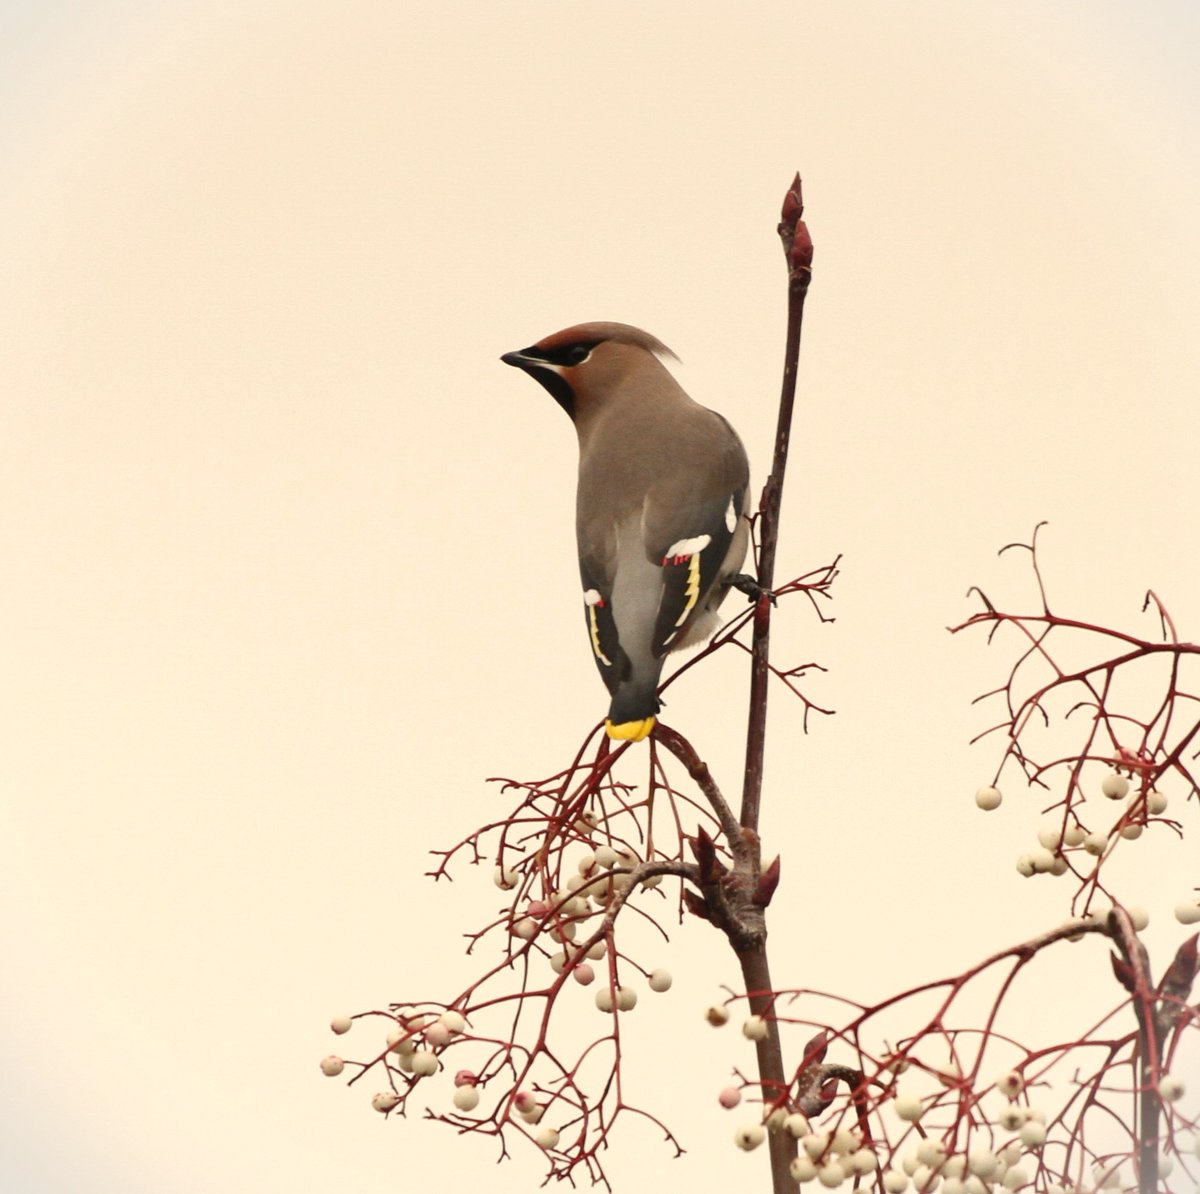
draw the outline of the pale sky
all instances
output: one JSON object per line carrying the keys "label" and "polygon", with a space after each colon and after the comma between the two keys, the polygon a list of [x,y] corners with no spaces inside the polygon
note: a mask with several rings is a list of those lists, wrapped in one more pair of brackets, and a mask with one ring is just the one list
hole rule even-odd
{"label": "pale sky", "polygon": [[[1200,11],[1191,1],[1005,0],[740,4],[182,0],[0,5],[0,549],[3,553],[2,919],[0,1187],[25,1194],[388,1191],[434,1187],[536,1190],[543,1165],[531,1147],[497,1169],[492,1148],[413,1118],[383,1123],[363,1090],[321,1077],[331,1014],[456,993],[471,971],[459,943],[498,906],[489,873],[465,870],[451,889],[422,877],[429,854],[503,811],[488,775],[536,777],[560,768],[606,705],[582,632],[573,544],[574,437],[559,408],[498,356],[581,319],[643,325],[681,355],[680,381],[740,429],[760,485],[768,462],[781,353],[784,273],[773,226],[787,181],[802,171],[816,252],[778,573],[788,577],[845,554],[832,626],[819,627],[795,605],[777,621],[780,658],[828,665],[812,692],[839,711],[801,737],[798,710],[776,694],[763,835],[785,868],[771,926],[776,979],[868,997],[963,965],[1064,918],[1063,893],[1012,870],[1039,825],[1038,800],[1019,791],[986,823],[970,796],[994,771],[995,751],[966,745],[987,719],[968,700],[998,682],[1007,656],[944,632],[970,612],[969,584],[1028,606],[1028,574],[995,550],[1048,518],[1044,562],[1064,609],[1151,630],[1137,610],[1152,585],[1193,640],[1200,622],[1196,529],[1200,370]],[[652,1131],[631,1127],[613,1145],[609,1168],[616,1190],[765,1188],[765,1158],[738,1154],[716,1094],[750,1046],[702,1026],[699,1014],[737,970],[714,934],[689,921],[661,952],[677,986],[628,1018],[656,1066],[632,1060],[629,1077],[690,1150],[677,1162]],[[672,689],[671,723],[690,734],[730,789],[742,745],[744,677],[731,656]],[[1185,851],[1148,838],[1128,881],[1164,951],[1182,938],[1169,910],[1198,881]],[[1076,982],[1112,985],[1101,946],[1074,956]]]}

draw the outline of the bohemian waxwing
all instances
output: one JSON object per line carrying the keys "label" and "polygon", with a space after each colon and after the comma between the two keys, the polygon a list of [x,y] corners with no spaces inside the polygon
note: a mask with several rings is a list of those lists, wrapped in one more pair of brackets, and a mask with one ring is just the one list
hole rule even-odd
{"label": "bohemian waxwing", "polygon": [[576,526],[587,630],[596,664],[612,698],[606,726],[609,737],[639,741],[652,731],[660,704],[656,689],[666,653],[707,640],[717,626],[716,611],[732,583],[745,555],[749,536],[746,518],[749,466],[741,440],[723,417],[691,400],[659,359],[674,354],[652,335],[624,323],[598,322],[572,326],[500,359],[527,372],[548,391],[575,423],[580,452]]}

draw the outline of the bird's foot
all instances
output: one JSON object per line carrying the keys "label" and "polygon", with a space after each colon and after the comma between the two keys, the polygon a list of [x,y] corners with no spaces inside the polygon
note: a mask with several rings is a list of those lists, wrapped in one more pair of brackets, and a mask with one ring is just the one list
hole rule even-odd
{"label": "bird's foot", "polygon": [[757,602],[764,597],[768,598],[772,605],[777,605],[777,599],[774,593],[762,587],[753,576],[743,573],[737,573],[728,578],[727,585],[746,595],[751,602]]}

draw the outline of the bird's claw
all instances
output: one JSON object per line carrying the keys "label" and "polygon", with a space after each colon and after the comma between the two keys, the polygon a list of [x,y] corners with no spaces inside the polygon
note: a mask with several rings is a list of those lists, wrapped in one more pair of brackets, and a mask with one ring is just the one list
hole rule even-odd
{"label": "bird's claw", "polygon": [[751,602],[757,602],[766,596],[773,606],[777,606],[777,599],[774,593],[762,587],[753,576],[743,573],[737,573],[728,578],[727,584],[731,587],[746,595]]}

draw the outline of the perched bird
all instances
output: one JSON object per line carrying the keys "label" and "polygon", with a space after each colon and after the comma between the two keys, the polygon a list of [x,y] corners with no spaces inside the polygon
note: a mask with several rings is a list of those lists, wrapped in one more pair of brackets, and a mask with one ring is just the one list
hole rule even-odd
{"label": "perched bird", "polygon": [[752,586],[751,578],[736,575],[745,555],[749,534],[746,518],[749,466],[742,442],[724,417],[692,401],[659,359],[675,355],[651,334],[619,322],[577,324],[500,359],[527,372],[548,391],[574,422],[580,450],[576,527],[587,631],[596,664],[612,698],[606,728],[611,738],[639,741],[651,733],[660,704],[656,691],[666,653],[705,641],[717,627],[716,611],[732,584]]}

